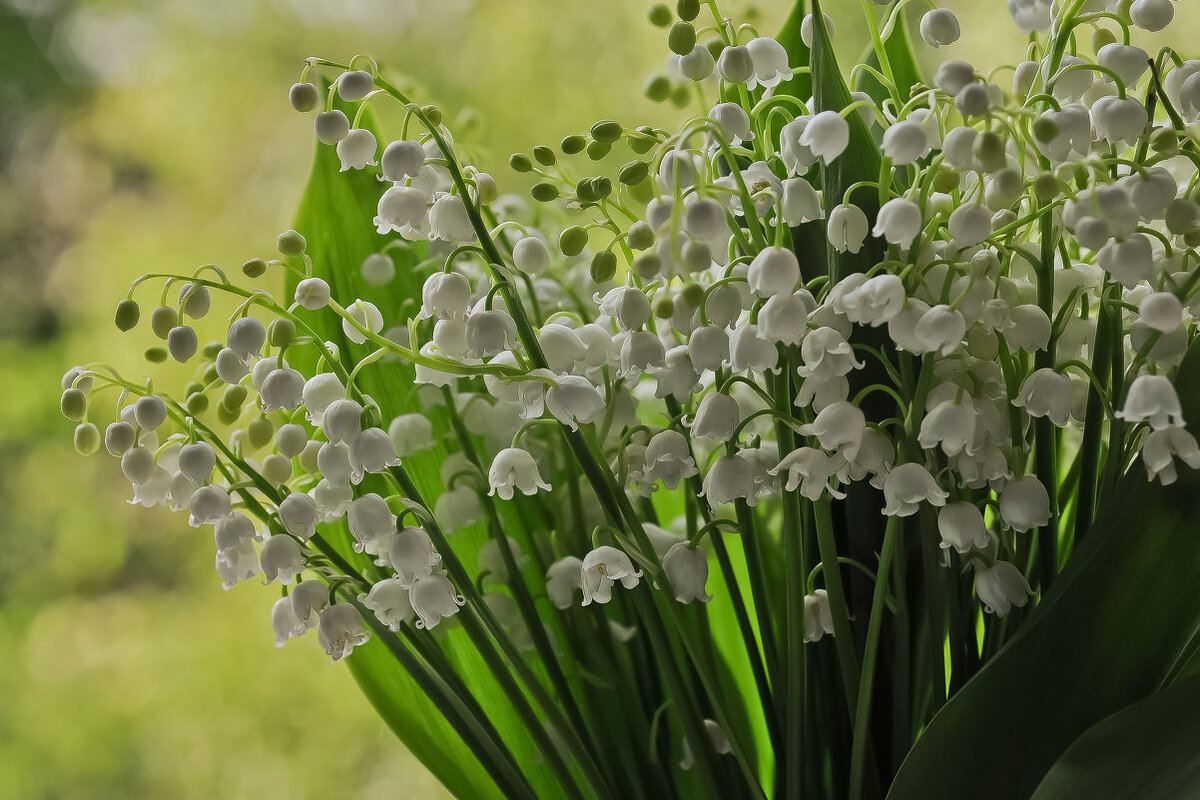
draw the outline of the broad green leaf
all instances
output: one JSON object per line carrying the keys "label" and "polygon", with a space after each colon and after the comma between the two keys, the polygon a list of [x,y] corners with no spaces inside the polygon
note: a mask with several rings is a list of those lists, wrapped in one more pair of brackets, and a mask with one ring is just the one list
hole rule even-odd
{"label": "broad green leaf", "polygon": [[[389,325],[399,323],[414,315],[424,277],[415,270],[421,248],[389,249],[398,267],[395,280],[383,288],[370,285],[360,274],[364,258],[379,251],[389,240],[375,233],[372,221],[384,186],[372,170],[341,171],[334,148],[318,144],[312,170],[294,225],[306,238],[315,273],[330,283],[333,298],[346,305],[358,297],[377,304]],[[459,797],[500,798],[501,792],[451,726],[382,645],[373,641],[348,658],[355,678],[385,722],[438,779]],[[539,797],[563,797],[562,790],[537,755],[527,731],[465,632],[448,623],[445,630],[430,632],[482,706],[516,758]],[[363,370],[357,379],[359,387],[380,405],[384,427],[396,414],[420,412],[429,415],[437,431],[447,430],[445,415],[421,402],[412,367],[401,361],[380,361]],[[346,366],[371,353],[371,345],[355,345],[344,336],[339,319],[329,312],[298,312],[322,338],[336,345]],[[406,458],[405,467],[423,494],[432,499],[442,492],[440,466],[448,453],[440,446]],[[455,532],[452,543],[459,558],[473,569],[478,549],[487,537],[482,524]],[[344,525],[322,527],[322,532],[337,546],[344,557],[363,567],[364,557],[352,552]],[[315,356],[299,351],[287,355],[295,367],[310,373],[315,366]],[[287,289],[289,297],[298,279],[289,274]],[[373,122],[367,114],[360,124],[370,128]]]}
{"label": "broad green leaf", "polygon": [[[1200,622],[1200,540],[1194,523],[1200,516],[1200,474],[1181,466],[1179,482],[1167,487],[1148,482],[1140,465],[1123,477],[1102,504],[1094,527],[1017,636],[941,710],[904,761],[889,794],[889,800],[972,797],[981,800],[1028,797],[1065,750],[1092,725],[1123,708],[1155,693],[1189,644]],[[1193,346],[1180,367],[1177,385],[1194,435],[1200,416],[1200,345]]]}
{"label": "broad green leaf", "polygon": [[[810,66],[811,50],[803,41],[801,31],[803,20],[806,15],[806,0],[797,0],[776,37],[784,47],[788,55],[788,63],[794,69]],[[812,76],[806,72],[800,72],[788,81],[782,82],[775,90],[775,94],[787,94],[806,102],[812,95]]]}
{"label": "broad green leaf", "polygon": [[[845,151],[830,163],[821,167],[821,181],[826,213],[842,202],[846,189],[861,181],[878,181],[880,171],[880,150],[857,112],[848,115],[849,143]],[[851,103],[850,94],[839,68],[822,12],[819,0],[812,0],[812,43],[811,62],[815,110],[839,112]],[[858,253],[840,253],[832,247],[826,249],[828,275],[835,281],[848,274],[864,271],[880,261],[883,253],[882,240],[869,236]],[[851,202],[863,210],[872,225],[879,208],[879,192],[867,187],[858,190],[852,195]]]}
{"label": "broad green leaf", "polygon": [[1150,698],[1129,706],[1097,723],[1079,738],[1054,765],[1038,787],[1031,800],[1081,800],[1085,798],[1136,798],[1140,800],[1171,800],[1200,796],[1200,676],[1193,677]]}

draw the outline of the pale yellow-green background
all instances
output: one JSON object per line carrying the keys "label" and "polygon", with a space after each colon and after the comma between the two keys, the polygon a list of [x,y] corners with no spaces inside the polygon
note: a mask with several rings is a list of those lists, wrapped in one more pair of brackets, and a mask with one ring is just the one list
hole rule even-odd
{"label": "pale yellow-green background", "polygon": [[[130,280],[145,271],[186,271],[206,261],[233,268],[248,257],[268,255],[276,234],[289,223],[305,178],[311,150],[310,119],[289,111],[285,93],[305,55],[345,59],[359,50],[375,54],[390,71],[416,79],[453,117],[464,105],[476,108],[487,122],[471,140],[503,185],[515,183],[504,156],[585,128],[596,118],[611,116],[628,123],[670,123],[680,112],[647,102],[639,92],[644,77],[665,64],[665,35],[645,22],[645,0],[120,0],[72,3],[67,0],[0,0],[0,569],[0,798],[441,798],[438,786],[373,716],[343,668],[329,665],[311,636],[276,651],[267,619],[273,592],[250,584],[224,593],[213,571],[210,536],[185,527],[180,517],[125,505],[129,490],[109,457],[79,458],[70,447],[71,426],[57,413],[58,376],[70,364],[100,357],[136,374],[145,340],[118,334],[110,324],[112,306]],[[966,30],[956,53],[985,68],[1020,56],[1021,41],[999,0],[955,0]],[[844,58],[859,53],[864,40],[856,3],[831,4]],[[763,31],[774,31],[787,10],[785,2],[763,2],[756,20]]]}

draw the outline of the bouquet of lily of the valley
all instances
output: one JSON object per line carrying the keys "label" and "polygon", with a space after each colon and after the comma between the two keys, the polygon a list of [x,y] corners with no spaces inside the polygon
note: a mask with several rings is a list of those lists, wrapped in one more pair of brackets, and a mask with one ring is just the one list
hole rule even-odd
{"label": "bouquet of lily of the valley", "polygon": [[[912,48],[954,43],[960,24],[947,9],[862,3],[872,45],[853,69],[839,69],[819,2],[799,3],[776,37],[725,17],[714,0],[651,9],[673,55],[644,92],[683,109],[675,131],[608,119],[502,164],[470,164],[440,108],[412,101],[367,55],[342,64],[310,57],[289,94],[294,108],[312,116],[319,144],[294,229],[279,235],[277,256],[247,260],[238,278],[215,266],[142,276],[116,306],[116,326],[132,331],[144,315],[156,343],[145,358],[191,365],[192,382],[171,388],[94,363],[69,370],[61,402],[81,454],[107,449],[133,486],[133,502],[181,509],[215,536],[215,566],[226,587],[261,580],[278,596],[268,615],[279,644],[309,638],[348,668],[396,735],[460,798],[680,799],[1200,797],[1200,666],[1194,634],[1200,621],[1199,447],[1187,424],[1200,423],[1200,364],[1193,314],[1200,314],[1200,64],[1154,42],[1175,10],[1170,0],[1007,0],[1028,47],[987,75],[956,59],[922,73]],[[222,319],[219,341],[200,344],[210,305]]]}

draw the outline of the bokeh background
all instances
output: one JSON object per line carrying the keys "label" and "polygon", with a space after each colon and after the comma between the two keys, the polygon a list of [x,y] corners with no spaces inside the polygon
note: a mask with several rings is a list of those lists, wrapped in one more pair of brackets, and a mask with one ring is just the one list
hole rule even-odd
{"label": "bokeh background", "polygon": [[[233,270],[248,257],[268,255],[278,232],[288,226],[306,177],[312,148],[311,119],[291,112],[285,94],[306,55],[346,60],[357,51],[375,54],[389,72],[419,84],[453,118],[464,111],[482,122],[464,137],[505,188],[521,185],[506,166],[506,154],[583,130],[602,116],[633,124],[672,124],[683,112],[645,100],[640,90],[646,76],[665,67],[665,34],[646,22],[647,0],[0,0],[0,799],[273,798],[441,798],[445,793],[373,715],[345,669],[330,665],[311,635],[276,651],[268,619],[273,593],[248,583],[224,593],[212,568],[211,542],[175,516],[125,504],[130,489],[109,457],[78,458],[71,446],[71,425],[58,415],[59,375],[72,364],[101,358],[136,376],[145,342],[120,335],[111,324],[112,307],[131,279],[148,270],[184,271],[211,262]],[[985,69],[1023,52],[1002,0],[955,0],[965,36],[951,52]],[[828,2],[844,60],[861,53],[865,42],[857,2]],[[776,31],[790,3],[763,0],[750,16],[762,32]],[[1200,18],[1196,4],[1180,2],[1177,38]]]}

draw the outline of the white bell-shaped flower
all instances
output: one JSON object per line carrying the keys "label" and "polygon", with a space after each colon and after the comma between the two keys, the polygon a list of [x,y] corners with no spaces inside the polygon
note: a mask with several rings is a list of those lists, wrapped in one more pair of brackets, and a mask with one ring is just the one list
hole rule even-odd
{"label": "white bell-shaped flower", "polygon": [[414,619],[415,612],[411,603],[409,589],[398,579],[389,578],[374,583],[368,593],[360,594],[358,598],[363,605],[374,613],[378,620],[395,633],[400,627]]}
{"label": "white bell-shaped flower", "polygon": [[513,261],[518,270],[529,275],[539,276],[546,272],[550,265],[550,250],[542,239],[536,236],[527,236],[518,240],[513,247]]}
{"label": "white bell-shaped flower", "polygon": [[167,420],[168,411],[165,401],[156,395],[151,395],[138,399],[134,405],[134,416],[139,427],[145,431],[153,431],[163,424]]}
{"label": "white bell-shaped flower", "polygon": [[233,551],[244,542],[259,541],[261,537],[250,518],[239,512],[233,512],[223,517],[215,523],[213,533],[215,542],[220,554]]}
{"label": "white bell-shaped flower", "polygon": [[603,398],[595,386],[586,378],[576,375],[569,375],[559,378],[557,383],[545,391],[545,405],[550,414],[573,430],[577,430],[579,424],[586,424],[594,421],[601,415],[605,406]]}
{"label": "white bell-shaped flower", "polygon": [[1167,27],[1174,18],[1174,7],[1170,0],[1134,0],[1128,11],[1130,19],[1136,26],[1150,32],[1157,32]]}
{"label": "white bell-shaped flower", "polygon": [[1044,485],[1034,475],[1027,475],[1008,483],[1000,493],[999,500],[999,509],[1001,518],[1007,528],[1022,532],[1047,525],[1051,515],[1049,495]]}
{"label": "white bell-shaped flower", "polygon": [[760,251],[750,264],[747,274],[747,281],[751,290],[760,297],[765,298],[780,294],[789,295],[793,293],[800,278],[800,267],[795,253],[790,249],[771,246]]}
{"label": "white bell-shaped flower", "polygon": [[444,194],[430,206],[428,217],[430,231],[429,235],[430,239],[451,242],[470,242],[477,238],[463,198],[459,195]]}
{"label": "white bell-shaped flower", "polygon": [[1143,297],[1139,305],[1140,320],[1152,329],[1165,333],[1170,333],[1178,329],[1183,323],[1183,305],[1175,294],[1168,292],[1152,292]]}
{"label": "white bell-shaped flower", "polygon": [[975,578],[975,590],[986,611],[1001,617],[1007,615],[1013,606],[1022,607],[1027,603],[1032,591],[1023,575],[1012,563],[997,561],[990,566],[976,569]]}
{"label": "white bell-shaped flower", "polygon": [[745,499],[749,505],[756,505],[756,493],[755,468],[741,453],[732,455],[723,455],[717,458],[704,478],[702,494],[712,508],[737,499]]}
{"label": "white bell-shaped flower", "polygon": [[252,358],[257,357],[266,339],[266,330],[261,321],[252,317],[242,317],[231,323],[227,335],[228,345],[241,360],[246,361]]}
{"label": "white bell-shaped flower", "polygon": [[651,305],[644,292],[634,286],[618,286],[608,291],[602,298],[598,294],[592,299],[599,304],[601,313],[614,319],[620,329],[624,331],[637,331],[651,318]]}
{"label": "white bell-shaped flower", "polygon": [[380,428],[373,427],[362,431],[351,440],[349,446],[349,460],[351,468],[350,481],[356,485],[361,482],[365,474],[377,474],[402,463],[396,453],[391,437]]}
{"label": "white bell-shaped flower", "polygon": [[797,117],[783,126],[780,132],[780,155],[789,176],[801,176],[807,173],[809,169],[816,161],[817,157],[809,147],[799,142],[811,118],[808,114]]}
{"label": "white bell-shaped flower", "polygon": [[947,456],[954,456],[965,451],[969,454],[973,451],[976,426],[976,409],[969,396],[965,395],[961,399],[951,398],[934,404],[927,412],[920,426],[918,440],[921,448],[930,449],[940,446]]}
{"label": "white bell-shaped flower", "polygon": [[436,550],[429,535],[423,529],[413,526],[406,526],[388,536],[386,550],[382,554],[397,573],[398,578],[402,585],[410,587],[419,579],[429,576],[441,561],[441,556]]}
{"label": "white bell-shaped flower", "polygon": [[811,594],[804,595],[804,642],[817,642],[826,635],[834,635],[834,630],[831,609],[826,589],[817,589]]}
{"label": "white bell-shaped flower", "polygon": [[1133,288],[1141,282],[1152,280],[1155,274],[1155,265],[1152,246],[1149,237],[1140,233],[1128,235],[1124,240],[1110,239],[1097,253],[1096,263],[1115,280],[1127,289]]}
{"label": "white bell-shaped flower", "polygon": [[799,139],[799,144],[807,148],[824,163],[828,164],[844,152],[849,143],[849,125],[841,115],[833,111],[822,111],[809,120]]}
{"label": "white bell-shaped flower", "polygon": [[477,556],[478,573],[481,577],[486,574],[499,581],[509,583],[520,579],[520,571],[531,561],[530,557],[524,554],[518,542],[513,537],[506,537],[506,542],[512,557],[517,574],[513,575],[502,552],[499,540],[494,538],[488,540],[479,549]]}
{"label": "white bell-shaped flower", "polygon": [[813,422],[800,427],[799,432],[806,436],[815,436],[823,449],[836,452],[847,461],[853,461],[856,455],[866,429],[865,415],[857,406],[845,401],[837,401],[823,408],[816,416]]}
{"label": "white bell-shaped flower", "polygon": [[426,449],[432,448],[435,444],[433,436],[432,424],[425,415],[416,413],[396,416],[388,427],[388,434],[395,452],[401,456],[407,456]]}
{"label": "white bell-shaped flower", "polygon": [[693,331],[688,343],[689,356],[694,368],[700,371],[722,369],[729,366],[730,354],[730,346],[729,335],[724,327],[716,325],[709,325],[698,328]]}
{"label": "white bell-shaped flower", "polygon": [[707,79],[713,72],[716,67],[716,62],[707,46],[698,43],[690,53],[680,57],[678,64],[681,74],[687,79],[698,82]]}
{"label": "white bell-shaped flower", "polygon": [[747,42],[746,47],[751,57],[754,74],[747,82],[748,88],[752,90],[758,86],[771,88],[793,77],[793,71],[789,65],[787,51],[779,41],[771,37],[757,37]]}
{"label": "white bell-shaped flower", "polygon": [[781,211],[784,221],[792,228],[811,221],[822,219],[824,215],[821,196],[810,183],[802,178],[790,178],[782,181],[782,190]]}
{"label": "white bell-shaped flower", "polygon": [[915,352],[937,352],[944,356],[949,355],[960,349],[966,330],[966,321],[961,313],[947,305],[937,305],[925,311],[917,321],[913,332],[919,347]]}
{"label": "white bell-shaped flower", "polygon": [[320,616],[318,631],[319,643],[334,662],[349,655],[356,646],[363,644],[368,640],[369,636],[363,625],[361,614],[354,605],[344,602],[339,602],[326,609]]}
{"label": "white bell-shaped flower", "polygon": [[1123,408],[1115,413],[1117,417],[1131,424],[1146,422],[1155,430],[1162,430],[1172,426],[1180,426],[1184,424],[1180,402],[1174,386],[1166,376],[1144,374],[1137,377],[1128,388]]}
{"label": "white bell-shaped flower", "polygon": [[362,495],[351,502],[347,511],[347,523],[354,540],[354,551],[377,554],[377,543],[396,532],[396,515],[392,513],[385,499],[377,494],[369,493]]}
{"label": "white bell-shaped flower", "polygon": [[283,647],[290,638],[295,638],[304,634],[309,628],[295,613],[292,597],[290,595],[281,597],[273,604],[271,614],[271,623],[276,636],[275,647]]}
{"label": "white bell-shaped flower", "polygon": [[[811,49],[813,46],[813,33],[814,21],[813,14],[806,14],[801,22],[801,39],[805,46]],[[826,13],[822,13],[823,23],[830,42],[833,41],[836,35],[836,31],[833,19]]]}
{"label": "white bell-shaped flower", "polygon": [[922,229],[922,217],[920,208],[916,203],[901,197],[890,200],[879,209],[872,235],[884,238],[890,243],[906,249],[910,246]]}
{"label": "white bell-shaped flower", "polygon": [[290,534],[306,541],[315,533],[315,527],[319,518],[319,514],[316,500],[308,494],[301,492],[290,492],[279,504],[278,515],[284,527]]}
{"label": "white bell-shaped flower", "polygon": [[974,146],[978,133],[977,129],[966,126],[960,126],[949,131],[944,138],[942,151],[945,162],[958,169],[970,169],[975,167],[974,152]]}
{"label": "white bell-shaped flower", "polygon": [[851,371],[862,367],[863,363],[855,359],[852,347],[840,332],[830,327],[821,327],[807,334],[801,345],[801,356],[803,364],[797,368],[799,375],[805,379],[826,380],[832,377],[845,375]]}
{"label": "white bell-shaped flower", "polygon": [[776,294],[769,298],[759,310],[758,323],[758,336],[771,344],[797,345],[802,341],[808,330],[808,320],[806,292],[792,294]]}
{"label": "white bell-shaped flower", "polygon": [[319,580],[309,579],[298,582],[287,597],[291,600],[295,615],[305,625],[306,629],[311,629],[317,626],[320,614],[330,606],[329,588]]}
{"label": "white bell-shaped flower", "polygon": [[707,592],[705,586],[709,572],[707,558],[703,550],[688,541],[679,541],[670,548],[662,558],[662,566],[665,574],[678,602],[686,604],[696,600],[706,604],[713,598]]}
{"label": "white bell-shaped flower", "polygon": [[633,589],[638,583],[642,573],[634,567],[628,555],[614,547],[603,545],[589,552],[582,561],[581,572],[582,605],[587,606],[594,602],[602,604],[611,601],[611,592],[614,582],[619,581],[627,589]]}
{"label": "white bell-shaped flower", "polygon": [[377,204],[377,214],[372,221],[379,234],[398,233],[407,240],[417,240],[426,238],[429,228],[427,213],[429,208],[428,197],[418,187],[395,185],[384,192]]}
{"label": "white bell-shaped flower", "polygon": [[356,401],[343,397],[333,401],[326,406],[322,418],[321,427],[328,442],[336,444],[345,444],[354,438],[362,429],[361,423],[363,411],[363,406]]}
{"label": "white bell-shaped flower", "polygon": [[647,443],[644,454],[645,464],[643,472],[643,481],[648,485],[660,480],[665,488],[675,491],[681,480],[697,475],[698,471],[689,451],[687,438],[677,431],[668,429],[655,434]]}
{"label": "white bell-shaped flower", "polygon": [[231,501],[227,490],[223,487],[215,485],[208,485],[201,487],[195,491],[189,501],[189,526],[196,527],[205,524],[214,524],[231,513]]}
{"label": "white bell-shaped flower", "polygon": [[377,142],[374,135],[367,129],[352,129],[336,144],[336,151],[341,163],[340,171],[345,171],[353,169],[362,169],[367,166],[376,164],[375,156],[377,149]]}
{"label": "white bell-shaped flower", "polygon": [[215,568],[222,580],[222,588],[228,590],[236,586],[238,582],[250,579],[259,572],[258,556],[251,540],[242,540],[229,549],[218,551],[215,558]]}
{"label": "white bell-shaped flower", "polygon": [[869,231],[869,222],[867,216],[858,206],[843,204],[839,204],[832,209],[828,215],[827,238],[830,245],[839,252],[858,253]]}
{"label": "white bell-shaped flower", "polygon": [[260,554],[261,570],[268,584],[277,579],[284,585],[289,585],[305,567],[305,560],[300,547],[294,538],[285,534],[270,537],[263,545]]}
{"label": "white bell-shaped flower", "polygon": [[756,79],[754,60],[748,48],[743,45],[733,45],[722,49],[717,60],[717,70],[721,78],[730,84],[744,84],[752,79]]}
{"label": "white bell-shaped flower", "polygon": [[759,325],[747,323],[735,328],[729,339],[730,353],[730,370],[735,373],[751,370],[765,372],[777,370],[779,353],[774,343],[759,335]]}
{"label": "white bell-shaped flower", "polygon": [[690,431],[693,437],[708,438],[723,442],[731,439],[734,431],[741,418],[740,408],[737,400],[729,394],[713,393],[704,396],[697,407],[696,413],[690,423]]}
{"label": "white bell-shaped flower", "polygon": [[[383,329],[384,321],[381,313],[375,305],[362,299],[357,299],[345,309],[352,319],[372,334],[377,334]],[[360,345],[366,341],[366,335],[362,332],[347,319],[342,319],[342,330],[348,340]]]}
{"label": "white bell-shaped flower", "polygon": [[465,335],[468,355],[477,358],[487,358],[517,346],[517,334],[515,321],[507,311],[498,308],[475,311],[467,318]]}
{"label": "white bell-shaped flower", "polygon": [[345,388],[337,376],[333,373],[321,373],[307,380],[302,393],[302,402],[306,410],[306,417],[309,423],[317,427],[322,427],[325,410],[334,402],[345,398],[346,393]]}
{"label": "white bell-shaped flower", "polygon": [[294,294],[294,299],[297,304],[310,311],[319,311],[328,305],[331,295],[330,287],[326,281],[320,278],[313,277],[302,280],[297,284]]}
{"label": "white bell-shaped flower", "polygon": [[571,607],[575,592],[582,590],[582,570],[583,562],[575,556],[567,556],[550,565],[546,574],[546,590],[548,596],[557,608],[564,610]]}
{"label": "white bell-shaped flower", "polygon": [[924,129],[916,122],[909,120],[902,120],[892,125],[885,130],[881,144],[881,148],[884,153],[894,164],[901,166],[912,164],[927,154],[929,150],[927,139]]}
{"label": "white bell-shaped flower", "polygon": [[823,451],[810,447],[800,447],[788,454],[768,471],[774,475],[786,472],[787,478],[784,490],[790,492],[799,488],[801,494],[808,499],[814,501],[820,500],[827,492],[834,498],[844,498],[845,494],[837,489],[831,481],[846,462],[839,456],[832,457]]}
{"label": "white bell-shaped flower", "polygon": [[949,494],[941,488],[923,465],[911,462],[897,465],[889,471],[883,483],[885,502],[884,514],[890,516],[910,516],[918,511],[920,503],[924,501],[938,507],[945,505]]}
{"label": "white bell-shaped flower", "polygon": [[381,157],[381,172],[384,180],[394,182],[403,181],[408,178],[413,178],[418,176],[425,162],[426,154],[419,142],[405,140],[397,140],[388,144]]}
{"label": "white bell-shaped flower", "polygon": [[286,368],[273,370],[263,381],[260,390],[262,405],[264,412],[279,410],[295,410],[302,403],[302,395],[305,379],[301,373],[293,369]]}
{"label": "white bell-shaped flower", "polygon": [[198,484],[204,484],[208,482],[216,465],[216,455],[211,445],[206,442],[193,442],[183,446],[180,450],[178,456],[178,468],[192,482]]}
{"label": "white bell-shaped flower", "polygon": [[470,283],[466,277],[456,272],[434,272],[425,281],[422,288],[422,305],[417,319],[435,318],[440,319],[457,318],[465,315],[470,304],[471,292]]}
{"label": "white bell-shaped flower", "polygon": [[743,142],[753,140],[754,136],[748,114],[740,105],[730,102],[714,104],[707,117],[721,130],[729,144],[735,146]]}
{"label": "white bell-shaped flower", "polygon": [[957,95],[964,87],[975,80],[975,69],[971,64],[957,59],[947,59],[940,63],[934,74],[933,83],[937,88],[951,96]]}
{"label": "white bell-shaped flower", "polygon": [[935,48],[952,44],[958,40],[961,34],[959,21],[951,10],[943,8],[934,8],[924,14],[919,22],[919,33],[926,44]]}
{"label": "white bell-shaped flower", "polygon": [[653,368],[649,371],[657,381],[655,398],[673,397],[681,402],[686,402],[693,392],[700,388],[699,375],[690,358],[689,349],[686,345],[679,345],[668,350],[665,355],[665,366]]}
{"label": "white bell-shaped flower", "polygon": [[353,500],[353,490],[349,483],[336,483],[324,478],[311,490],[311,494],[317,506],[320,521],[325,522],[337,520],[346,515]]}
{"label": "white bell-shaped flower", "polygon": [[543,481],[539,473],[537,465],[532,455],[526,450],[511,447],[500,451],[493,460],[488,474],[489,495],[498,495],[501,499],[508,500],[512,499],[515,489],[528,496],[532,496],[540,490],[549,491],[552,487]]}
{"label": "white bell-shaped flower", "polygon": [[113,456],[120,456],[132,449],[135,439],[135,432],[133,426],[123,421],[118,421],[109,424],[105,430],[104,442],[106,450]]}
{"label": "white bell-shaped flower", "polygon": [[1025,409],[1031,417],[1048,417],[1056,427],[1065,427],[1075,403],[1075,389],[1070,379],[1051,368],[1043,368],[1035,371],[1024,380],[1017,396],[1012,402],[1014,406]]}
{"label": "white bell-shaped flower", "polygon": [[984,242],[991,233],[991,213],[986,207],[972,204],[961,205],[952,212],[947,222],[954,244],[958,248],[965,248]]}
{"label": "white bell-shaped flower", "polygon": [[479,496],[476,490],[469,486],[459,486],[449,490],[438,497],[433,512],[438,524],[446,533],[451,534],[462,528],[467,527],[479,521],[483,515]]}
{"label": "white bell-shaped flower", "polygon": [[887,323],[903,309],[906,296],[903,283],[898,276],[890,274],[880,274],[866,280],[841,296],[840,310],[850,321],[875,327]]}
{"label": "white bell-shaped flower", "polygon": [[871,485],[878,489],[882,488],[883,479],[894,463],[895,457],[895,448],[886,435],[873,428],[866,428],[855,459],[848,464],[847,471],[850,481],[859,480],[870,475]]}
{"label": "white bell-shaped flower", "polygon": [[444,572],[436,572],[414,582],[409,589],[409,600],[418,618],[416,627],[427,630],[436,627],[442,619],[455,615],[461,606],[465,604],[465,599],[456,591]]}
{"label": "white bell-shaped flower", "polygon": [[1141,48],[1116,42],[1112,42],[1101,47],[1097,52],[1097,62],[1102,66],[1115,72],[1128,89],[1133,88],[1143,74],[1147,71],[1150,58],[1149,54]]}
{"label": "white bell-shaped flower", "polygon": [[968,502],[957,501],[946,504],[938,513],[938,529],[941,539],[940,547],[944,550],[952,548],[959,554],[965,554],[973,550],[986,550],[990,544],[990,539],[982,512],[978,507]]}
{"label": "white bell-shaped flower", "polygon": [[1170,485],[1176,481],[1177,475],[1174,459],[1178,458],[1193,469],[1200,468],[1200,450],[1194,437],[1182,426],[1174,425],[1162,429],[1150,431],[1142,446],[1142,458],[1150,480],[1158,480],[1164,485]]}
{"label": "white bell-shaped flower", "polygon": [[1092,118],[1098,139],[1106,140],[1113,145],[1130,141],[1139,137],[1149,121],[1148,112],[1138,99],[1131,97],[1122,98],[1110,95],[1101,98],[1094,103],[1091,109]]}

